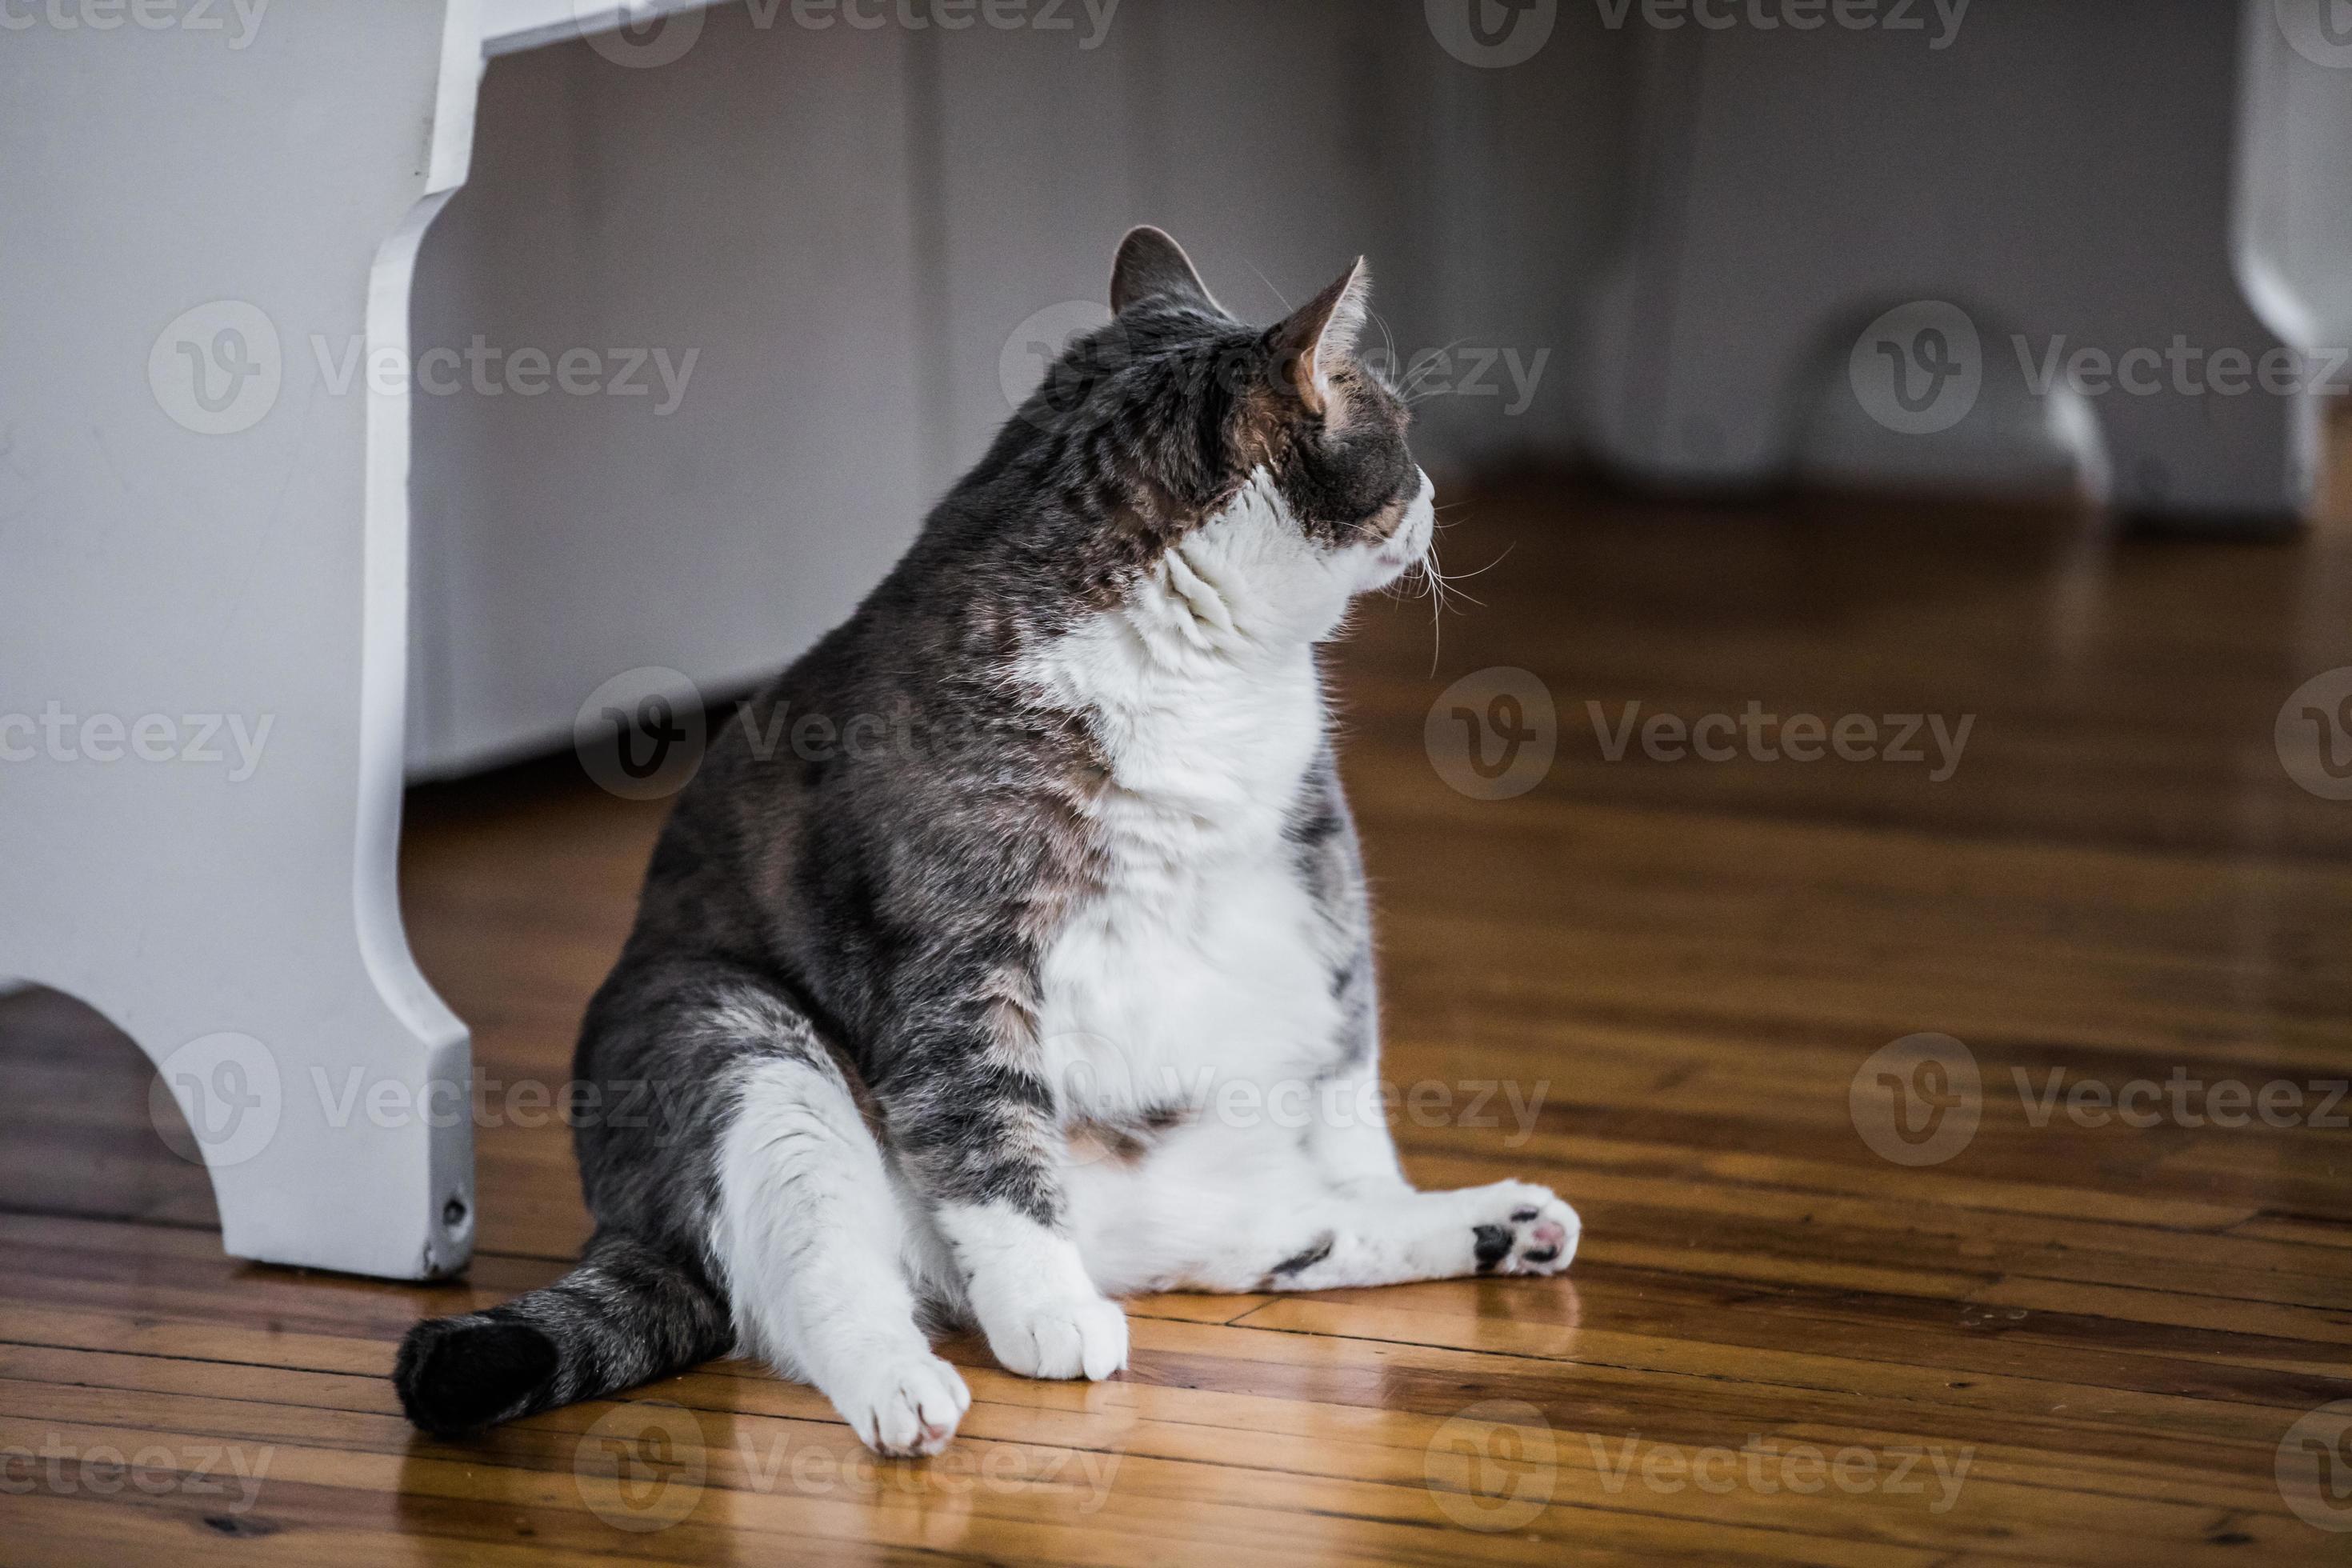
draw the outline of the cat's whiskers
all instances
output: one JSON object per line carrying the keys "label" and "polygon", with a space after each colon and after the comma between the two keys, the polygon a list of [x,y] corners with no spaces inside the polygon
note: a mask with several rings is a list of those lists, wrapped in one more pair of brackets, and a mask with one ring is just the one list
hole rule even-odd
{"label": "cat's whiskers", "polygon": [[1458,587],[1462,582],[1495,569],[1516,547],[1507,545],[1504,552],[1484,566],[1466,572],[1450,574],[1444,570],[1438,557],[1438,538],[1450,524],[1441,519],[1444,512],[1462,510],[1463,502],[1436,509],[1441,520],[1433,522],[1430,543],[1398,579],[1381,591],[1386,596],[1399,601],[1408,597],[1428,597],[1432,605],[1433,637],[1432,675],[1435,674],[1442,651],[1442,615],[1460,603],[1484,607],[1484,602]]}
{"label": "cat's whiskers", "polygon": [[1287,297],[1271,280],[1253,260],[1247,263],[1277,301],[1286,314],[1289,313],[1294,308]]}
{"label": "cat's whiskers", "polygon": [[[1384,371],[1376,365],[1375,372],[1384,383],[1392,383],[1396,374],[1401,374],[1402,369],[1398,359],[1398,352],[1393,332],[1385,318],[1373,311],[1369,318],[1379,326],[1383,338],[1385,357],[1381,363],[1381,366],[1393,367],[1393,371]],[[1389,390],[1402,400],[1402,395],[1399,388],[1391,384]]]}
{"label": "cat's whiskers", "polygon": [[1407,369],[1398,393],[1399,399],[1409,408],[1431,397],[1444,395],[1440,389],[1433,388],[1424,391],[1423,384],[1429,375],[1435,374],[1436,367],[1452,350],[1469,341],[1465,337],[1456,339],[1418,355]]}

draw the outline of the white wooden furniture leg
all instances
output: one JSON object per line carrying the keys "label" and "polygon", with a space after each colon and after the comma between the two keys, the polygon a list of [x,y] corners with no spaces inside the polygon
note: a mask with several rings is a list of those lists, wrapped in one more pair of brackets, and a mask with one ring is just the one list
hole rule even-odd
{"label": "white wooden furniture leg", "polygon": [[395,902],[406,595],[406,385],[336,373],[405,340],[408,270],[423,226],[464,174],[479,51],[469,8],[408,0],[396,5],[162,8],[168,28],[89,8],[50,8],[0,38],[0,93],[16,127],[0,173],[0,278],[12,295],[0,331],[0,972],[72,992],[110,1017],[159,1064],[205,1155],[231,1254],[394,1278],[441,1275],[468,1259],[473,1210],[467,1036],[412,965]]}
{"label": "white wooden furniture leg", "polygon": [[11,7],[0,20],[0,93],[16,127],[0,173],[0,285],[13,291],[0,331],[0,975],[58,986],[103,1012],[154,1060],[211,1175],[228,1252],[255,1259],[403,1279],[447,1274],[469,1259],[474,1212],[468,1036],[415,968],[401,925],[395,878],[404,753],[409,564],[410,287],[421,236],[467,171],[484,56],[688,8],[684,0],[407,0],[389,5]]}

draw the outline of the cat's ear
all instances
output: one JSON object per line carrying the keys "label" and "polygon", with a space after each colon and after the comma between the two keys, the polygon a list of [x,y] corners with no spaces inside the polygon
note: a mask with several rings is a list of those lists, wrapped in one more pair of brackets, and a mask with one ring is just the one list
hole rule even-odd
{"label": "cat's ear", "polygon": [[1110,288],[1110,304],[1114,314],[1121,313],[1138,302],[1154,298],[1171,299],[1223,315],[1181,247],[1167,233],[1150,225],[1132,228],[1122,241],[1116,257]]}
{"label": "cat's ear", "polygon": [[1352,354],[1367,318],[1370,280],[1367,261],[1360,258],[1349,271],[1271,331],[1271,342],[1279,374],[1317,416],[1328,411],[1329,373],[1338,363]]}

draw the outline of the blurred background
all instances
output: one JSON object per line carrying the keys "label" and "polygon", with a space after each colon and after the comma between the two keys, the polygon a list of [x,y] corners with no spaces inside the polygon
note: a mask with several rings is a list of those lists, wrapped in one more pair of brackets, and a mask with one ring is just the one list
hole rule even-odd
{"label": "blurred background", "polygon": [[[783,0],[688,11],[496,59],[481,89],[472,175],[425,237],[414,291],[412,773],[442,777],[563,744],[584,697],[617,671],[666,668],[722,696],[782,663],[854,605],[1076,329],[1103,319],[1110,252],[1136,221],[1174,232],[1234,314],[1269,321],[1365,254],[1376,276],[1374,346],[1418,393],[1416,448],[1449,494],[1487,474],[1544,468],[1664,498],[1758,501],[1801,489],[2083,502],[2122,521],[2242,537],[2277,532],[2314,515],[2325,407],[2352,379],[2331,347],[2352,340],[2352,22],[2332,0]],[[584,349],[579,376],[549,392],[551,362]]]}

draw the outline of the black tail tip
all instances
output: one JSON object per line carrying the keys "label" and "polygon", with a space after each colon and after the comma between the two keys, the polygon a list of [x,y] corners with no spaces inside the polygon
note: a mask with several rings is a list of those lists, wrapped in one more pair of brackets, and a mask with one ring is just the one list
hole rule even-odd
{"label": "black tail tip", "polygon": [[557,1349],[548,1336],[530,1325],[479,1315],[421,1321],[404,1338],[393,1376],[404,1413],[415,1426],[436,1438],[475,1434],[501,1420],[526,1413],[554,1379],[558,1365]]}

